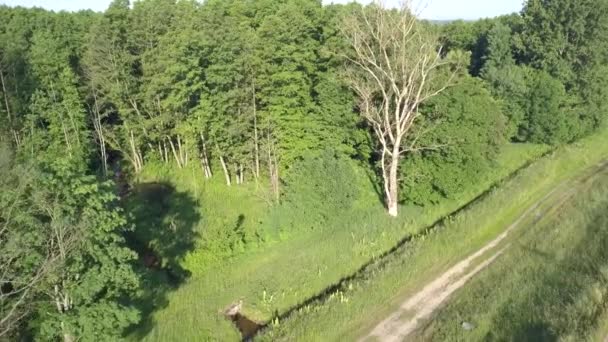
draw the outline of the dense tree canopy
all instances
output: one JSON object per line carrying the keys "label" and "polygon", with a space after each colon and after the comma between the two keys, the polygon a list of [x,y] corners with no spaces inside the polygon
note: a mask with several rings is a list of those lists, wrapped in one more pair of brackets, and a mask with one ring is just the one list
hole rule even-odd
{"label": "dense tree canopy", "polygon": [[[608,107],[608,0],[528,0],[522,13],[472,22],[456,21],[442,26],[418,19],[407,8],[395,11],[376,5],[322,5],[322,0],[139,0],[114,0],[103,14],[90,11],[71,13],[0,6],[0,333],[0,338],[52,340],[117,340],[141,317],[133,303],[141,294],[141,276],[137,265],[123,199],[148,167],[190,171],[203,182],[219,179],[237,193],[255,181],[256,195],[268,201],[276,225],[289,230],[295,220],[310,222],[311,229],[330,224],[330,217],[350,210],[361,193],[369,190],[353,179],[366,175],[395,216],[398,205],[429,206],[457,196],[490,169],[499,151],[508,142],[559,145],[573,142],[605,124]],[[217,233],[213,247],[226,255],[248,243],[238,227]],[[374,35],[380,22],[388,35]]]}

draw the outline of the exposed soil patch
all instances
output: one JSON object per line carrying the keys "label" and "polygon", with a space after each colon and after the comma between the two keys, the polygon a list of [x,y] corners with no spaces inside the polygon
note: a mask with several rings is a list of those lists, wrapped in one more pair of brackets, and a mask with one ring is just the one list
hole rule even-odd
{"label": "exposed soil patch", "polygon": [[241,311],[242,307],[242,302],[237,303],[232,305],[224,311],[224,315],[234,323],[237,328],[241,333],[243,341],[250,341],[253,337],[263,326],[263,325],[254,321],[243,315]]}

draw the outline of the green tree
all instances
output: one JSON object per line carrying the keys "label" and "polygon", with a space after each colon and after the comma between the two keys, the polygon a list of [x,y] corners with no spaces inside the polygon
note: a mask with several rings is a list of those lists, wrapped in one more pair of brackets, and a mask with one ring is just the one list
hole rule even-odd
{"label": "green tree", "polygon": [[457,84],[430,101],[422,110],[425,114],[425,119],[419,130],[430,130],[422,139],[423,146],[437,146],[437,148],[417,151],[404,160],[400,177],[404,195],[403,200],[420,205],[437,203],[446,198],[455,198],[459,193],[479,180],[482,175],[489,170],[495,157],[505,141],[506,124],[501,105],[498,101],[494,100],[481,81],[465,75]]}
{"label": "green tree", "polygon": [[[72,53],[47,31],[41,31],[33,35],[29,58],[39,86],[32,98],[26,124],[28,134],[17,154],[24,166],[14,162],[10,170],[28,170],[27,178],[10,177],[4,186],[8,188],[16,186],[19,190],[5,200],[19,207],[20,221],[11,220],[11,211],[3,212],[2,222],[9,239],[13,238],[12,249],[22,248],[28,254],[17,254],[21,259],[8,266],[7,274],[29,270],[25,275],[35,275],[36,280],[28,293],[28,302],[31,318],[28,327],[37,339],[49,340],[61,338],[65,341],[111,339],[120,337],[124,329],[138,320],[137,310],[125,304],[124,299],[136,294],[139,279],[131,267],[136,255],[126,247],[123,237],[126,222],[118,207],[112,184],[99,182],[89,171],[92,143],[83,99],[78,90],[77,78],[71,69],[70,60]],[[23,241],[9,234],[18,231],[29,237]],[[22,230],[17,229],[23,223]]]}
{"label": "green tree", "polygon": [[520,135],[527,141],[539,143],[556,144],[571,142],[581,135],[580,120],[572,109],[570,100],[567,95],[563,84],[544,71],[537,71],[532,76],[530,80],[529,102],[525,122],[521,129]]}
{"label": "green tree", "polygon": [[483,79],[488,82],[492,94],[502,101],[504,105],[506,114],[509,120],[507,137],[517,139],[518,130],[524,119],[526,113],[528,98],[528,69],[517,65],[512,54],[512,33],[511,28],[498,20],[488,34],[487,40],[488,44],[484,58],[485,62],[480,74]]}

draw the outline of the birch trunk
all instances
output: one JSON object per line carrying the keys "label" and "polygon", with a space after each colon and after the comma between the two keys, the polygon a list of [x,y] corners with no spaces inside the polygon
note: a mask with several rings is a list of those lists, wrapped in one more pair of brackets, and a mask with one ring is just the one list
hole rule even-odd
{"label": "birch trunk", "polygon": [[387,177],[388,185],[387,184],[388,190],[387,195],[387,207],[389,215],[393,217],[398,217],[398,193],[399,189],[398,176],[398,171],[399,159],[398,155],[391,158],[389,169]]}
{"label": "birch trunk", "polygon": [[164,162],[167,163],[169,162],[168,153],[168,149],[166,143],[165,139],[164,141],[163,139],[164,156]]}
{"label": "birch trunk", "polygon": [[207,151],[206,142],[203,133],[200,133],[201,140],[202,144],[202,155],[201,159],[203,170],[205,174],[205,177],[208,179],[212,177],[212,173],[211,169],[208,155]]}
{"label": "birch trunk", "polygon": [[237,185],[240,185],[241,183],[240,175],[239,171],[239,167],[238,164],[236,164],[234,165],[235,177],[235,181]]}
{"label": "birch trunk", "polygon": [[257,179],[260,175],[260,168],[259,145],[259,141],[257,125],[257,109],[256,98],[255,83],[253,86],[253,109],[254,131],[254,152],[255,164],[254,175]]}
{"label": "birch trunk", "polygon": [[178,153],[181,167],[185,167],[187,164],[185,160],[185,155],[183,147],[181,142],[181,138],[180,135],[177,135],[178,149]]}
{"label": "birch trunk", "polygon": [[227,166],[223,157],[220,152],[219,158],[225,177],[227,186],[231,186],[231,179]]}
{"label": "birch trunk", "polygon": [[102,169],[104,177],[107,176],[108,171],[106,143],[101,122],[101,117],[100,110],[96,95],[94,92],[94,107],[93,111],[94,117],[94,127],[100,146],[100,150],[102,165]]}
{"label": "birch trunk", "polygon": [[4,76],[2,69],[2,67],[0,64],[0,79],[2,87],[3,94],[7,115],[9,128],[14,138],[16,146],[19,147],[21,144],[21,142],[17,131],[14,129],[12,121],[12,113],[10,107]]}
{"label": "birch trunk", "polygon": [[279,175],[277,159],[275,153],[269,147],[268,152],[268,160],[269,174],[272,192],[276,201],[278,202],[280,198],[279,179]]}
{"label": "birch trunk", "polygon": [[11,127],[11,131],[12,129],[12,114],[10,108],[7,91],[6,92],[6,87],[3,73],[0,64],[0,80],[1,82],[4,99],[6,109],[7,113],[8,122]]}
{"label": "birch trunk", "polygon": [[167,138],[169,141],[170,146],[175,159],[179,169],[183,168],[181,162],[174,145],[173,141],[169,138]]}

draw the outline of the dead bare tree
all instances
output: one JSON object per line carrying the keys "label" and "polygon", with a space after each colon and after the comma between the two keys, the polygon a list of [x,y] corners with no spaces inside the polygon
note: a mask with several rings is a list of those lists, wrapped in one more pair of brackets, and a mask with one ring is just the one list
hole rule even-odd
{"label": "dead bare tree", "polygon": [[99,145],[100,151],[100,159],[101,157],[103,175],[107,177],[108,171],[108,165],[107,146],[104,134],[102,123],[102,115],[98,100],[97,91],[93,89],[93,105],[90,109],[90,111],[93,115],[93,123],[96,137]]}
{"label": "dead bare tree", "polygon": [[443,57],[436,38],[417,18],[410,2],[406,0],[397,10],[387,10],[380,0],[362,8],[346,18],[341,31],[351,47],[351,52],[345,56],[347,67],[346,77],[352,88],[358,94],[360,111],[362,115],[373,130],[379,150],[381,171],[386,204],[389,215],[396,217],[398,213],[398,176],[400,159],[409,152],[439,147],[423,147],[417,146],[418,137],[414,137],[417,123],[422,115],[419,108],[422,103],[446,89],[456,72],[447,77],[435,77],[439,68],[448,63]]}

